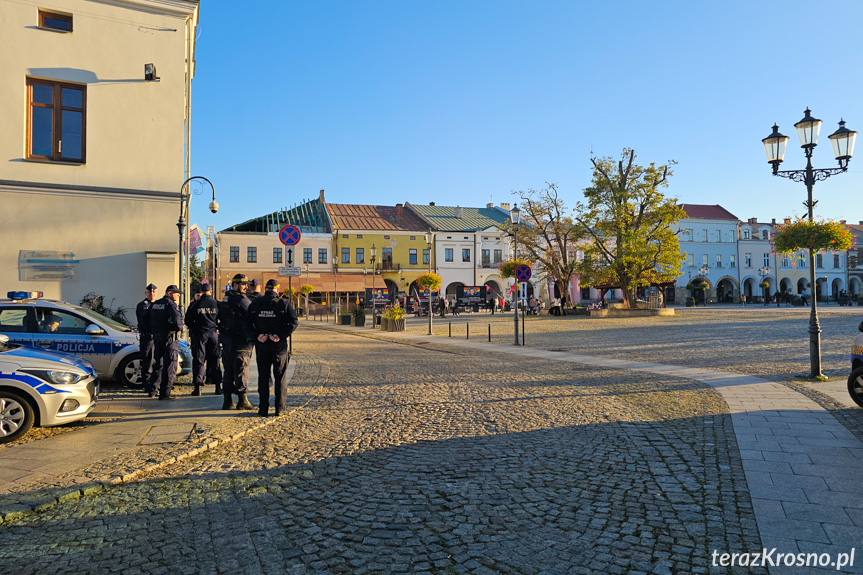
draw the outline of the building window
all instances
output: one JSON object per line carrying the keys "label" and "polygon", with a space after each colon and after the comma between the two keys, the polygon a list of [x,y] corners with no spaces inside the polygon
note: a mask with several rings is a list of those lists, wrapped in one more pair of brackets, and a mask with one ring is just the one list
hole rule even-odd
{"label": "building window", "polygon": [[363,237],[363,235],[362,234],[358,234],[356,237],[358,238],[356,239],[362,239]]}
{"label": "building window", "polygon": [[750,233],[749,229],[744,229],[743,232],[743,239],[745,240],[749,240],[750,238]]}
{"label": "building window", "polygon": [[716,233],[717,242],[722,242],[721,234],[721,230],[718,230],[717,228]]}
{"label": "building window", "polygon": [[728,235],[728,240],[726,240],[730,243],[733,243],[735,240],[735,233],[733,230],[729,230]]}
{"label": "building window", "polygon": [[417,258],[418,254],[417,253],[417,249],[409,249],[409,264],[412,265],[417,265],[418,261]]}
{"label": "building window", "polygon": [[423,264],[425,265],[429,265],[430,263],[430,250],[428,249],[423,249]]}
{"label": "building window", "polygon": [[81,163],[85,162],[85,128],[86,88],[82,86],[43,80],[28,79],[28,131],[27,154],[28,158]]}
{"label": "building window", "polygon": [[453,249],[451,248],[446,248],[445,251],[445,261],[448,262],[453,262]]}
{"label": "building window", "polygon": [[257,248],[255,247],[247,247],[247,263],[257,263]]}
{"label": "building window", "polygon": [[807,261],[805,255],[801,252],[798,256],[798,269],[806,269],[807,266],[806,261]]}
{"label": "building window", "polygon": [[410,238],[408,239],[412,240],[416,240],[416,236],[410,236]]}
{"label": "building window", "polygon": [[498,264],[502,263],[502,250],[498,249],[495,249],[493,253],[493,258],[494,256],[493,263]]}
{"label": "building window", "polygon": [[789,268],[790,264],[790,260],[788,256],[787,255],[783,255],[780,261],[780,267],[785,269]]}
{"label": "building window", "polygon": [[319,248],[318,253],[318,263],[321,264],[326,264],[328,263],[327,258],[327,249],[325,248]]}
{"label": "building window", "polygon": [[346,264],[350,263],[350,248],[344,247],[342,248],[341,249],[341,263]]}
{"label": "building window", "polygon": [[382,253],[382,263],[387,263],[392,264],[393,260],[392,253],[392,248],[386,247],[388,248],[383,248]]}
{"label": "building window", "polygon": [[282,263],[283,261],[283,252],[282,248],[273,248],[273,263]]}
{"label": "building window", "polygon": [[705,229],[700,231],[702,231],[702,242],[708,242],[708,230]]}
{"label": "building window", "polygon": [[303,263],[306,264],[311,264],[312,262],[312,248],[303,248]]}
{"label": "building window", "polygon": [[39,10],[39,27],[66,32],[72,32],[72,15]]}
{"label": "building window", "polygon": [[364,248],[356,248],[356,263],[360,264],[364,264],[365,263],[364,252]]}
{"label": "building window", "polygon": [[694,255],[692,254],[686,254],[688,267],[694,267]]}
{"label": "building window", "polygon": [[768,253],[764,253],[763,256],[764,267],[769,268],[770,266],[770,254]]}
{"label": "building window", "polygon": [[848,265],[849,269],[857,269],[858,256],[857,252],[850,251],[848,254]]}
{"label": "building window", "polygon": [[833,267],[835,268],[839,268],[841,267],[840,256],[839,254],[834,254],[834,260]]}
{"label": "building window", "polygon": [[702,265],[705,266],[709,266],[709,258],[708,254],[703,254],[702,261]]}
{"label": "building window", "polygon": [[823,268],[823,254],[817,254],[816,257],[816,268]]}
{"label": "building window", "polygon": [[752,262],[751,253],[746,253],[744,257],[744,264],[746,268],[750,268],[752,266]]}
{"label": "building window", "polygon": [[348,239],[349,237],[349,235],[347,234],[343,234],[343,239]]}
{"label": "building window", "polygon": [[717,254],[716,259],[716,266],[717,268],[721,268],[723,267],[722,262],[722,258],[721,254]]}
{"label": "building window", "polygon": [[229,252],[230,250],[230,262],[239,262],[240,260],[240,255],[239,257],[240,250],[238,246],[231,246]]}
{"label": "building window", "polygon": [[462,252],[462,261],[465,262],[471,262],[470,249],[463,249]]}
{"label": "building window", "polygon": [[390,238],[390,236],[389,235],[385,235],[384,238],[385,240],[389,240]]}
{"label": "building window", "polygon": [[490,250],[488,249],[483,249],[481,252],[481,258],[482,266],[484,267],[488,267],[491,265],[490,254]]}
{"label": "building window", "polygon": [[729,258],[729,262],[730,268],[735,269],[736,267],[736,255],[730,255]]}

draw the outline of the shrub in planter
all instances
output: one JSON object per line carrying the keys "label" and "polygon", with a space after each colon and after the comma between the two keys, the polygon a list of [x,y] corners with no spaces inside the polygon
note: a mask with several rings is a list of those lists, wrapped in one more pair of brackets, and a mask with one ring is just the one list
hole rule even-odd
{"label": "shrub in planter", "polygon": [[365,325],[365,313],[363,309],[357,306],[355,309],[351,311],[351,326],[360,327]]}
{"label": "shrub in planter", "polygon": [[349,314],[341,314],[340,317],[340,325],[351,325],[351,314],[347,313]]}
{"label": "shrub in planter", "polygon": [[397,302],[392,306],[390,307],[384,312],[383,317],[387,324],[386,331],[404,331],[405,327],[405,310]]}

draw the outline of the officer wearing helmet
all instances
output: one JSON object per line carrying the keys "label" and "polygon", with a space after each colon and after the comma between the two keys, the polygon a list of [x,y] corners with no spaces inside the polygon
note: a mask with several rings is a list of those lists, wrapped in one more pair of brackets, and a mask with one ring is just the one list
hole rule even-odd
{"label": "officer wearing helmet", "polygon": [[154,397],[157,392],[160,400],[169,400],[174,399],[172,394],[174,381],[178,366],[179,343],[180,335],[184,329],[183,322],[177,303],[180,293],[179,288],[175,285],[171,285],[166,288],[164,297],[152,303],[149,310],[151,327],[153,332],[154,344],[154,354],[156,365],[152,373],[148,390],[150,397]]}
{"label": "officer wearing helmet", "polygon": [[258,388],[260,399],[258,414],[264,417],[268,416],[269,400],[269,380],[271,372],[275,382],[275,415],[279,416],[286,411],[287,380],[286,376],[289,359],[288,346],[288,338],[298,326],[298,317],[288,300],[280,297],[278,280],[271,279],[266,282],[266,292],[250,304],[244,321],[246,337],[254,342],[258,369]]}
{"label": "officer wearing helmet", "polygon": [[250,302],[245,294],[248,280],[244,274],[236,274],[231,281],[231,290],[223,302],[219,302],[218,320],[223,362],[223,392],[224,398],[222,409],[234,409],[232,394],[236,394],[238,399],[236,409],[250,410],[255,408],[247,399],[248,372],[252,351],[252,344],[248,339],[244,331],[244,321]]}
{"label": "officer wearing helmet", "polygon": [[218,303],[211,295],[212,289],[209,283],[205,280],[199,288],[199,297],[188,307],[185,318],[185,323],[189,328],[193,358],[193,376],[194,388],[192,395],[198,397],[201,393],[200,388],[205,380],[216,385],[216,394],[221,393],[221,370],[218,363],[220,355],[219,338],[217,331]]}

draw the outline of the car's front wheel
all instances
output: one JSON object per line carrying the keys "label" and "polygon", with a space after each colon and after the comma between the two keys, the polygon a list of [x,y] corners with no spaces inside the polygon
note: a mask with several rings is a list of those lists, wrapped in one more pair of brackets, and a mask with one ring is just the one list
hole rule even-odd
{"label": "car's front wheel", "polygon": [[34,413],[32,408],[28,402],[22,397],[12,392],[4,390],[0,390],[0,444],[16,440],[28,432],[32,427],[34,423]]}
{"label": "car's front wheel", "polygon": [[854,402],[863,408],[863,366],[852,371],[848,379],[848,390],[850,395]]}
{"label": "car's front wheel", "polygon": [[117,378],[123,385],[130,386],[134,386],[138,387],[144,384],[141,374],[141,358],[139,354],[132,354],[122,360],[117,369]]}

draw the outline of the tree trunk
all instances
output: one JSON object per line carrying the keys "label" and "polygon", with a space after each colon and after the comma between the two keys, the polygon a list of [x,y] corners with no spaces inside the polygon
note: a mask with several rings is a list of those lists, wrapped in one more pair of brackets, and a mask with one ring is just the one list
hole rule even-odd
{"label": "tree trunk", "polygon": [[635,304],[636,297],[635,290],[621,288],[622,293],[623,297],[623,301],[625,308],[629,309],[633,309],[636,307]]}

